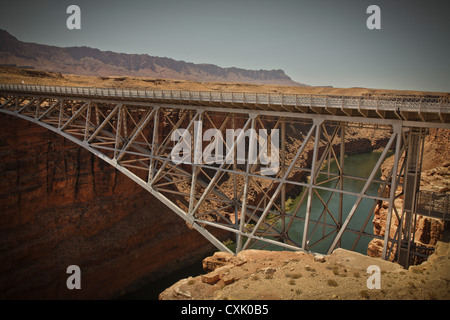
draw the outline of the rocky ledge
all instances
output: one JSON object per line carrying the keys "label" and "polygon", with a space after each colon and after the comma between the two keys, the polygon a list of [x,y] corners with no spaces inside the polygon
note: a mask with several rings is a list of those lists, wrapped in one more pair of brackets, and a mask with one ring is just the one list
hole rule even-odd
{"label": "rocky ledge", "polygon": [[[245,299],[269,300],[310,299],[324,300],[333,299],[351,300],[360,299],[450,299],[450,244],[439,241],[435,253],[425,262],[417,266],[412,266],[407,270],[394,263],[338,248],[331,255],[325,256],[301,252],[244,250],[235,256],[224,252],[217,252],[203,261],[203,268],[207,273],[198,276],[180,280],[160,294],[159,300],[200,300]],[[372,283],[374,272],[368,272],[368,266],[379,266],[380,289],[368,289],[368,282]]]}

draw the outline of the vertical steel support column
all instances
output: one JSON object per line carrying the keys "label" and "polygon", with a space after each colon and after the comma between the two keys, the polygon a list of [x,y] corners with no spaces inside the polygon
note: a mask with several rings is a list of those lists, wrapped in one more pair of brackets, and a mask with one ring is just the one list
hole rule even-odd
{"label": "vertical steel support column", "polygon": [[64,100],[61,100],[60,102],[59,113],[58,122],[58,126],[59,130],[61,128],[62,120],[64,112]]}
{"label": "vertical steel support column", "polygon": [[194,143],[193,148],[193,152],[192,173],[192,177],[190,194],[189,207],[189,214],[193,214],[194,205],[195,199],[195,194],[199,169],[198,165],[202,164],[202,141],[203,133],[202,129],[203,111],[198,111],[199,120],[194,123],[193,129]]}
{"label": "vertical steel support column", "polygon": [[[281,240],[285,243],[287,238],[286,229],[285,213],[286,207],[286,184],[283,184],[281,191],[281,221],[282,225],[281,236]],[[285,140],[286,140],[285,119],[281,119],[281,150],[280,154],[281,158],[280,160],[281,172],[282,177],[286,176],[285,175],[286,170],[285,165],[285,157],[286,153],[285,151],[286,147]]]}
{"label": "vertical steel support column", "polygon": [[154,158],[156,155],[156,149],[158,148],[159,138],[159,112],[160,108],[159,107],[155,107],[155,113],[154,118],[152,140],[151,153],[151,157],[149,166],[149,170],[147,182],[148,183],[153,180],[154,170],[154,166],[155,162]]}
{"label": "vertical steel support column", "polygon": [[126,113],[127,115],[126,108],[124,113],[123,111],[122,114],[122,123],[124,136],[125,138],[128,137],[128,133],[127,118]]}
{"label": "vertical steel support column", "polygon": [[253,153],[253,149],[255,148],[254,143],[254,132],[256,117],[251,118],[251,125],[249,142],[249,146],[247,160],[245,180],[244,184],[242,205],[241,210],[241,214],[239,228],[239,233],[238,240],[236,248],[236,254],[242,250],[242,244],[243,238],[242,234],[244,230],[245,220],[247,207],[247,203],[249,187],[249,181],[250,177],[249,176],[251,168],[252,167],[250,163],[250,157]]}
{"label": "vertical steel support column", "polygon": [[89,103],[87,107],[86,121],[85,125],[85,129],[83,141],[86,141],[88,137],[90,129],[90,124],[91,108],[91,104]]}
{"label": "vertical steel support column", "polygon": [[95,106],[95,111],[96,121],[96,125],[97,127],[100,126],[100,116],[99,112],[98,103],[96,103]]}
{"label": "vertical steel support column", "polygon": [[118,152],[120,145],[120,136],[122,121],[123,106],[121,104],[119,107],[117,118],[117,123],[115,141],[115,145],[114,150],[113,159],[116,159],[118,154]]}
{"label": "vertical steel support column", "polygon": [[310,180],[308,188],[308,194],[306,212],[302,243],[302,249],[307,250],[307,242],[309,226],[309,222],[311,213],[312,206],[313,188],[315,182],[317,161],[318,159],[319,145],[321,133],[321,124],[323,123],[323,119],[318,121],[314,118],[315,132],[315,139],[314,144],[313,157],[311,171]]}
{"label": "vertical steel support column", "polygon": [[[344,189],[344,173],[345,151],[345,133],[346,125],[343,123],[341,123],[341,133],[340,154],[340,170],[339,175],[340,173],[339,187],[341,191],[345,190]],[[342,226],[343,211],[344,197],[344,193],[342,192],[339,195],[339,202],[338,223],[338,231]],[[338,245],[339,248],[341,245],[341,241],[340,239],[337,245]]]}
{"label": "vertical steel support column", "polygon": [[412,239],[413,231],[413,219],[415,210],[416,196],[420,186],[421,162],[423,149],[421,147],[423,136],[421,129],[415,130],[411,128],[409,136],[409,146],[406,158],[406,166],[403,190],[404,194],[403,207],[403,211],[404,221],[401,222],[402,226],[402,231],[399,235],[398,260],[399,264],[407,268],[410,263],[411,244],[415,241]]}
{"label": "vertical steel support column", "polygon": [[395,196],[397,187],[397,182],[398,166],[400,159],[401,155],[402,133],[402,126],[399,124],[393,126],[393,130],[397,140],[396,141],[395,154],[394,165],[392,169],[392,173],[391,178],[389,202],[388,211],[386,221],[385,233],[383,246],[382,257],[384,260],[388,260],[387,251],[389,246],[392,214],[394,207]]}
{"label": "vertical steel support column", "polygon": [[[235,152],[233,159],[233,171],[232,175],[233,179],[233,202],[235,218],[235,228],[240,230],[239,225],[240,227],[239,218],[239,202],[237,188],[237,182],[236,175],[237,163],[236,154]],[[231,124],[233,132],[235,132],[236,126],[235,115],[234,113],[230,115],[231,119]],[[241,237],[237,232],[236,234],[236,244],[240,241],[240,237]],[[227,150],[225,146],[225,152],[227,152]],[[243,217],[241,213],[241,220],[242,218]],[[224,144],[226,147],[226,142]],[[236,253],[238,252],[236,249]],[[222,99],[222,94],[221,97]]]}

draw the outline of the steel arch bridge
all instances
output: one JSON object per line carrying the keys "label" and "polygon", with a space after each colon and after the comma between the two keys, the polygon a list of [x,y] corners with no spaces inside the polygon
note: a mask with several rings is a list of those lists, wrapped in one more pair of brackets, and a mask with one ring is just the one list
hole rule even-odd
{"label": "steel arch bridge", "polygon": [[[267,247],[316,252],[319,244],[325,245],[325,253],[331,253],[336,247],[344,246],[353,251],[365,239],[379,238],[384,241],[382,258],[387,259],[396,254],[396,260],[401,260],[403,247],[408,260],[411,248],[411,231],[419,189],[424,137],[429,127],[450,129],[450,105],[448,97],[405,97],[337,96],[196,91],[143,90],[0,84],[0,111],[40,125],[82,146],[125,174],[161,201],[221,250],[236,253],[244,249]],[[386,131],[388,138],[376,163],[365,177],[352,175],[345,171],[346,136],[349,131],[358,129]],[[381,201],[388,203],[388,215],[384,237],[374,235],[368,226],[376,206]],[[236,249],[230,250],[210,232],[214,227],[228,231],[236,235]],[[376,177],[382,164],[394,152],[394,164],[383,181]],[[189,161],[174,161],[174,150],[180,141],[184,141],[183,156]],[[352,181],[359,181],[362,187],[357,192],[346,187]],[[219,162],[206,161],[203,150],[208,150]],[[289,195],[302,193],[291,206],[286,204]],[[397,209],[393,202],[403,196],[403,210]],[[370,210],[360,209],[363,201],[370,201]],[[234,130],[231,139],[224,139],[230,129]],[[397,229],[393,225],[393,216],[399,221]],[[215,133],[205,140],[204,132]],[[355,224],[355,215],[361,222]],[[338,205],[331,205],[332,198]],[[172,138],[178,133],[178,141]]]}

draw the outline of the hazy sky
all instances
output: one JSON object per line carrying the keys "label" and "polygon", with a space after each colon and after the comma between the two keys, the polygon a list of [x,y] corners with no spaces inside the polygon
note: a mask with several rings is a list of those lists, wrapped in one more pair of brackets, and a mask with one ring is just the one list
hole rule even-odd
{"label": "hazy sky", "polygon": [[[8,31],[19,40],[57,46],[85,46],[125,53],[141,53],[197,63],[210,63],[225,67],[237,67],[249,69],[282,69],[295,81],[312,85],[331,85],[337,87],[360,87],[441,91],[450,92],[450,0],[415,1],[407,0],[307,0],[275,1],[231,0],[119,1],[52,0],[44,1],[0,1],[0,28]],[[71,3],[81,7],[81,30],[68,30],[66,26],[67,15],[66,10]],[[366,26],[367,15],[366,10],[371,3],[381,7],[381,30],[369,30]]]}

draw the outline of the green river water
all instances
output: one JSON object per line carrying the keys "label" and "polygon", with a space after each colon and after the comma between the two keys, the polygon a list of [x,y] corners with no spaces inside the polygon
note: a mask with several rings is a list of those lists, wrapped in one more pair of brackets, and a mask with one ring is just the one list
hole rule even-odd
{"label": "green river water", "polygon": [[[349,156],[345,158],[344,174],[347,175],[367,178],[376,164],[381,154],[378,152],[374,152]],[[310,222],[308,235],[314,234],[309,241],[308,250],[319,253],[326,253],[336,234],[332,232],[336,228],[320,225],[315,228],[316,223]],[[375,200],[367,199],[363,199],[349,223],[347,228],[359,231],[367,220],[368,221],[364,230],[367,234],[373,234],[373,216],[367,217],[374,204]],[[323,214],[324,206],[317,195],[313,193],[311,215],[311,220],[324,222],[323,216],[325,215],[325,223],[334,225],[334,222],[329,213]],[[319,190],[318,192],[323,201],[328,204],[329,211],[333,213],[333,217],[338,221],[338,213],[340,201],[340,194],[325,190]],[[344,191],[360,193],[367,180],[361,180],[348,178],[344,178]],[[288,233],[290,238],[301,244],[304,227],[304,221],[297,220],[293,224]],[[344,194],[343,199],[342,221],[344,221],[358,198],[354,195]],[[340,247],[351,250],[357,236],[355,233],[344,232]],[[372,238],[367,236],[361,236],[354,250],[363,254],[367,254],[367,246]],[[378,192],[380,185],[377,183],[372,183],[365,194],[376,196]],[[288,200],[288,208],[294,209],[302,197],[303,193],[296,198]],[[299,210],[298,216],[305,217],[307,199],[305,198]],[[320,186],[336,189],[337,178],[336,180],[324,183]],[[338,170],[335,162],[330,162],[330,172],[337,172]],[[327,179],[326,174],[320,174],[317,180],[317,184]],[[271,250],[284,250],[277,246],[271,245],[265,248]],[[374,178],[379,179],[381,175],[381,171],[379,169]],[[316,242],[324,237],[324,235],[330,235],[322,241]],[[281,223],[276,226],[281,230]],[[323,170],[327,170],[327,164]],[[306,187],[303,192],[307,192]]]}

